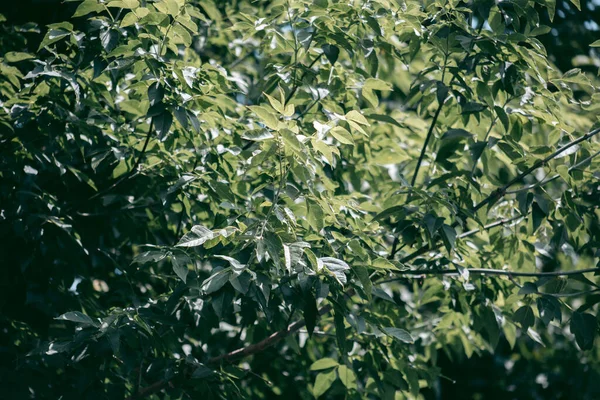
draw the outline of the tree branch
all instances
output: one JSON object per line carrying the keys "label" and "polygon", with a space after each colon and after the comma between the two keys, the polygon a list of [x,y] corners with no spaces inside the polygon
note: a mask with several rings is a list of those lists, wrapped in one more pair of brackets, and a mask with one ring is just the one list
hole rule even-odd
{"label": "tree branch", "polygon": [[430,125],[425,141],[421,150],[420,154],[413,176],[411,180],[411,187],[414,187],[418,174],[421,165],[426,152],[427,147],[432,135],[438,118],[443,106],[444,102],[442,101],[438,106]]}
{"label": "tree branch", "polygon": [[506,194],[507,189],[519,182],[526,176],[535,170],[543,166],[560,155],[561,153],[578,144],[591,138],[600,132],[600,128],[597,128],[557,149],[556,151],[545,158],[538,161],[504,185],[497,189],[475,206],[472,211],[474,213],[489,203],[501,199]]}
{"label": "tree branch", "polygon": [[[249,356],[261,352],[277,343],[282,339],[301,329],[306,325],[305,320],[302,319],[290,324],[287,328],[274,333],[257,343],[241,348],[235,350],[229,353],[214,357],[207,360],[207,364],[213,364],[225,361],[231,361]],[[332,306],[328,304],[319,309],[318,314],[321,316],[327,313],[331,310]]]}
{"label": "tree branch", "polygon": [[[544,165],[568,149],[584,141],[588,140],[599,133],[600,133],[600,128],[597,128],[584,135],[566,144],[545,158],[537,162],[514,178],[506,184],[496,189],[479,203],[475,205],[471,212],[474,213],[492,201],[496,201],[502,198],[508,193],[507,190],[535,170]],[[401,263],[409,261],[425,253],[430,250],[429,245],[425,245],[399,260]],[[575,168],[590,160],[592,158],[598,154],[594,154],[573,166]],[[456,227],[459,222],[454,222],[451,227]],[[550,179],[544,183],[547,183],[555,179]]]}
{"label": "tree branch", "polygon": [[[540,277],[563,276],[579,275],[585,273],[596,272],[600,272],[600,268],[595,267],[585,269],[570,271],[535,272],[523,272],[504,270],[480,268],[465,268],[470,274],[503,276],[516,277]],[[416,275],[420,276],[439,275],[460,275],[460,271],[455,268],[451,269],[425,270],[409,270],[396,272],[397,274],[404,275]],[[376,282],[380,284],[392,282],[400,280],[405,278],[398,277]]]}
{"label": "tree branch", "polygon": [[144,156],[148,146],[151,137],[153,132],[153,128],[154,118],[152,118],[149,127],[148,131],[146,135],[144,144],[142,149],[132,168],[128,172],[107,188],[103,190],[96,193],[87,199],[86,202],[90,201],[111,191],[120,184],[126,180],[132,177],[136,173],[139,166]]}
{"label": "tree branch", "polygon": [[[464,238],[470,236],[483,230],[491,229],[495,227],[502,226],[508,223],[524,217],[521,215],[506,219],[502,219],[486,225],[481,228],[477,228],[463,233],[457,236],[457,238]],[[440,241],[431,248],[428,244],[423,246],[412,253],[406,256],[399,260],[400,263],[404,263],[409,261],[427,252],[427,251],[434,250],[438,248],[442,245]]]}
{"label": "tree branch", "polygon": [[[258,342],[245,347],[240,348],[225,354],[208,359],[205,364],[217,364],[223,362],[229,362],[261,352],[279,342],[279,341],[303,328],[306,324],[305,320],[301,319],[289,325],[285,328],[272,334],[264,339]],[[164,379],[156,382],[140,390],[128,399],[132,400],[143,398],[152,394],[159,392],[167,386],[172,381]],[[329,303],[318,310],[318,315],[322,316],[327,313],[333,308]],[[354,294],[351,288],[349,294]]]}

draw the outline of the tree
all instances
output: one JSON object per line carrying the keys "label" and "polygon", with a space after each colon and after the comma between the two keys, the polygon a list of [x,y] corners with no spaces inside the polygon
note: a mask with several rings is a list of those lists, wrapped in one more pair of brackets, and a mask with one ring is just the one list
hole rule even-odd
{"label": "tree", "polygon": [[[514,353],[544,366],[567,355],[591,377],[597,376],[598,293],[599,223],[597,80],[592,67],[561,72],[537,37],[551,30],[539,21],[553,19],[553,2],[287,0],[268,1],[88,0],[72,2],[73,17],[41,28],[31,23],[4,21],[0,38],[1,226],[4,268],[2,310],[4,353],[1,370],[8,397],[93,398],[265,398],[283,394],[297,398],[412,398],[445,395],[439,380],[458,378],[448,363],[460,364],[462,359]],[[536,377],[525,370],[529,385],[519,389],[522,397],[553,396],[530,381]],[[599,393],[592,377],[579,387],[583,399]],[[598,59],[593,46],[587,56]]]}

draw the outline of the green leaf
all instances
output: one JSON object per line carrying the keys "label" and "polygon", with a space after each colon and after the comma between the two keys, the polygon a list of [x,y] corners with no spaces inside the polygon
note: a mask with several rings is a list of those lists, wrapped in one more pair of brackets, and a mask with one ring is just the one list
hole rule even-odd
{"label": "green leaf", "polygon": [[505,110],[499,106],[495,106],[494,109],[498,118],[501,122],[504,128],[506,133],[508,133],[510,128],[510,123],[509,118]]}
{"label": "green leaf", "polygon": [[598,40],[594,41],[591,45],[590,43],[590,47],[600,47],[600,40]]}
{"label": "green leaf", "polygon": [[314,386],[312,391],[315,398],[319,397],[329,390],[336,378],[336,374],[335,370],[327,372],[322,372],[317,375]]}
{"label": "green leaf", "polygon": [[234,272],[238,274],[242,272],[246,269],[246,265],[242,264],[237,260],[231,257],[222,255],[215,255],[214,257],[222,259],[228,261],[228,262],[231,266],[232,267]]}
{"label": "green leaf", "polygon": [[323,370],[339,366],[338,362],[331,358],[323,358],[319,360],[318,360],[311,365],[310,368],[311,371],[316,371]]}
{"label": "green leaf", "polygon": [[355,110],[350,110],[352,111],[348,112],[345,116],[347,120],[352,121],[360,125],[369,126],[369,124],[367,120],[362,114]]}
{"label": "green leaf", "polygon": [[73,16],[74,17],[79,17],[84,16],[93,12],[99,12],[105,9],[97,0],[86,0],[80,3]]}
{"label": "green leaf", "polygon": [[369,276],[369,272],[366,267],[360,266],[355,266],[353,269],[360,281],[367,296],[369,300],[372,298],[372,282]]}
{"label": "green leaf", "polygon": [[328,133],[332,135],[338,141],[343,144],[354,145],[355,143],[351,134],[351,133],[342,127],[338,126],[336,126],[328,131]]}
{"label": "green leaf", "polygon": [[231,273],[230,269],[228,268],[214,273],[202,283],[201,288],[206,294],[210,294],[217,291],[223,287],[229,280]]}
{"label": "green leaf", "polygon": [[384,333],[402,342],[407,343],[412,343],[414,342],[414,338],[412,337],[408,331],[399,328],[391,327],[385,327],[381,329]]}
{"label": "green leaf", "polygon": [[334,319],[335,331],[339,352],[343,355],[347,354],[346,343],[346,336],[344,320],[344,316],[342,312],[337,308],[334,311]]}
{"label": "green leaf", "polygon": [[34,56],[28,53],[11,51],[4,54],[5,61],[9,63],[14,63],[26,60],[29,60],[34,58]]}
{"label": "green leaf", "polygon": [[203,244],[207,241],[212,239],[216,236],[212,231],[201,225],[196,225],[191,228],[190,232],[189,232],[183,236],[176,246],[181,247],[194,247],[199,246]]}
{"label": "green leaf", "polygon": [[139,0],[113,0],[107,3],[107,7],[121,8],[126,9],[135,9],[139,7],[140,5],[138,1]]}
{"label": "green leaf", "polygon": [[532,209],[532,220],[533,232],[537,231],[537,230],[545,218],[546,214],[538,204],[537,202],[533,202]]}
{"label": "green leaf", "polygon": [[580,0],[570,0],[572,4],[574,4],[579,11],[581,11],[581,9]]}
{"label": "green leaf", "polygon": [[536,331],[531,328],[528,328],[527,333],[528,336],[533,340],[541,345],[545,347],[545,345],[541,337]]}
{"label": "green leaf", "polygon": [[531,282],[525,282],[523,286],[519,290],[518,294],[524,295],[531,294],[539,292],[538,291],[537,285]]}
{"label": "green leaf", "polygon": [[332,273],[332,274],[341,285],[345,285],[347,283],[347,279],[345,273],[345,271],[349,270],[350,268],[347,263],[341,260],[335,258],[329,257],[323,257],[318,259],[326,269]]}
{"label": "green leaf", "polygon": [[38,51],[69,36],[72,32],[64,29],[50,29],[40,44]]}
{"label": "green leaf", "polygon": [[454,248],[455,244],[457,235],[455,229],[452,227],[448,225],[444,224],[441,230],[441,234],[442,240],[449,254]]}
{"label": "green leaf", "polygon": [[374,92],[374,90],[387,91],[392,90],[392,86],[388,83],[378,79],[372,78],[368,78],[364,83],[362,89],[362,94],[365,99],[373,106],[371,107],[377,107],[379,103],[378,97]]}
{"label": "green leaf", "polygon": [[80,312],[76,311],[72,311],[63,314],[55,318],[57,320],[63,320],[83,324],[83,325],[98,326],[98,323],[93,320],[88,316]]}
{"label": "green leaf", "polygon": [[315,201],[307,198],[307,220],[311,227],[316,231],[321,231],[324,226],[324,214],[323,210],[320,205]]}
{"label": "green leaf", "polygon": [[268,253],[271,258],[276,266],[280,267],[281,263],[281,259],[280,255],[283,250],[283,244],[281,238],[275,233],[271,232],[267,232],[264,237],[264,241]]}
{"label": "green leaf", "polygon": [[246,131],[242,134],[242,138],[247,140],[254,141],[262,141],[272,139],[274,138],[273,134],[271,134],[268,130],[264,129],[257,129],[253,130]]}
{"label": "green leaf", "polygon": [[312,337],[313,332],[315,328],[318,315],[318,310],[316,300],[311,292],[308,292],[304,297],[304,303],[303,314],[306,325],[307,330],[309,337]]}
{"label": "green leaf", "polygon": [[372,261],[371,266],[372,267],[376,269],[391,270],[399,270],[393,263],[384,258],[380,257]]}
{"label": "green leaf", "polygon": [[587,313],[582,313],[574,311],[570,323],[570,332],[575,335],[576,341],[579,347],[583,350],[589,350],[593,348],[594,341],[598,331],[598,321],[594,315]]}
{"label": "green leaf", "polygon": [[537,300],[538,313],[542,321],[545,325],[549,325],[550,322],[555,319],[560,323],[562,318],[561,310],[561,306],[559,302],[555,297],[547,296],[540,296]]}
{"label": "green leaf", "polygon": [[231,274],[229,281],[234,288],[235,289],[242,294],[247,294],[251,283],[253,279],[253,276],[247,272],[244,272],[238,275]]}
{"label": "green leaf", "polygon": [[513,318],[515,322],[519,323],[524,331],[525,331],[530,327],[534,325],[535,321],[535,317],[532,308],[529,306],[522,306],[514,313]]}
{"label": "green leaf", "polygon": [[338,375],[341,381],[347,389],[356,389],[357,387],[356,380],[356,376],[353,370],[349,368],[345,365],[340,365],[338,369]]}
{"label": "green leaf", "polygon": [[158,104],[159,103],[161,103],[164,97],[164,89],[163,85],[159,82],[153,82],[148,89],[148,97],[150,104],[150,106],[154,106]]}
{"label": "green leaf", "polygon": [[264,125],[273,130],[277,130],[278,126],[278,119],[274,112],[270,109],[265,106],[249,106],[250,110],[259,117],[259,119]]}
{"label": "green leaf", "polygon": [[168,110],[153,118],[154,122],[155,130],[157,134],[159,139],[163,140],[162,139],[169,131],[171,127],[173,120],[172,114]]}
{"label": "green leaf", "polygon": [[166,258],[166,255],[164,251],[158,250],[149,250],[138,255],[134,258],[133,263],[146,264],[144,263],[152,262],[156,262],[160,261],[165,258]]}
{"label": "green leaf", "polygon": [[171,258],[173,269],[177,276],[185,283],[189,270],[188,268],[189,258],[185,257],[181,257],[173,256]]}
{"label": "green leaf", "polygon": [[463,129],[458,128],[460,129],[450,129],[443,134],[440,139],[441,140],[459,140],[467,138],[469,138],[473,135],[471,133]]}
{"label": "green leaf", "polygon": [[339,56],[339,48],[334,45],[326,44],[322,46],[323,53],[324,53],[326,57],[332,65],[336,62]]}

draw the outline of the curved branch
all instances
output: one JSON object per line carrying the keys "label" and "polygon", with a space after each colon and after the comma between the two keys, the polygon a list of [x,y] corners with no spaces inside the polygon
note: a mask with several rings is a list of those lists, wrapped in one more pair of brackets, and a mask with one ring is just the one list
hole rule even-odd
{"label": "curved branch", "polygon": [[[286,337],[298,331],[306,325],[305,319],[301,319],[289,325],[285,328],[272,334],[264,339],[258,342],[245,347],[239,348],[228,353],[207,359],[206,364],[217,364],[223,362],[229,362],[261,352],[277,343]],[[146,387],[141,389],[135,394],[128,400],[139,399],[161,391],[170,384],[171,380],[164,379],[156,382]],[[317,311],[320,316],[328,313],[333,307],[329,304],[322,307]],[[354,293],[351,288],[349,294]]]}

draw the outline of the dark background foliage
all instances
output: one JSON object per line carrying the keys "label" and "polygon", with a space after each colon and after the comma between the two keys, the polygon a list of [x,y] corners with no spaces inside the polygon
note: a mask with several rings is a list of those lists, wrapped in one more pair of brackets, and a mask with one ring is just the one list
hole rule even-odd
{"label": "dark background foliage", "polygon": [[[35,100],[45,108],[35,118],[26,110],[12,109],[13,130],[0,123],[0,203],[3,214],[0,219],[0,388],[3,398],[76,398],[75,393],[85,393],[84,398],[124,398],[124,386],[112,381],[107,389],[102,377],[114,373],[115,365],[106,364],[97,369],[96,357],[105,357],[113,350],[108,342],[89,351],[96,352],[75,366],[63,355],[26,356],[51,338],[66,338],[72,336],[72,327],[53,318],[72,310],[85,310],[91,316],[102,317],[99,311],[145,303],[151,290],[160,293],[174,287],[152,270],[128,267],[140,244],[152,243],[158,246],[172,246],[180,239],[187,218],[181,210],[182,199],[165,184],[178,176],[176,171],[166,169],[157,175],[135,175],[123,185],[112,188],[114,164],[101,162],[114,149],[91,120],[78,122],[77,129],[88,138],[88,143],[69,140],[65,125],[70,116],[66,105],[60,103],[59,88],[53,87],[46,97]],[[598,365],[586,362],[559,340],[550,348],[542,350],[531,343],[520,343],[519,355],[515,357],[504,338],[494,355],[476,355],[469,359],[439,351],[439,365],[444,376],[438,389],[424,392],[429,398],[575,398],[598,398],[600,394]],[[589,58],[589,45],[600,37],[596,21],[600,21],[600,7],[589,0],[582,0],[579,13],[569,1],[557,1],[556,13],[551,32],[540,38],[553,62],[564,72],[575,66],[594,71]],[[46,25],[68,20],[78,5],[55,0],[2,1],[0,12],[7,18],[0,27],[0,54],[14,51],[35,53],[44,37]],[[123,375],[132,373],[126,359],[141,351],[151,352],[150,337],[132,328],[128,335],[122,333],[121,351],[124,362]],[[220,55],[225,58],[234,59],[224,48],[214,44],[197,52],[201,60]],[[279,355],[274,347],[252,366],[256,375],[269,368],[269,360]],[[280,384],[286,397],[295,398],[294,384]],[[94,48],[81,50],[82,65],[94,56]],[[139,147],[126,156],[130,167],[140,155]],[[93,183],[100,192],[110,189],[110,196],[98,196],[86,176],[93,176]],[[25,61],[17,65],[24,75],[33,67],[32,61]],[[210,312],[211,325],[218,325],[220,317]],[[250,322],[255,317],[252,310],[245,315]],[[81,19],[74,22],[76,28],[87,23]],[[0,100],[7,101],[10,93],[4,92]],[[65,174],[65,164],[76,170]],[[19,146],[8,138],[20,137]],[[201,205],[197,212],[211,213]],[[67,224],[58,217],[69,215]],[[259,387],[265,383],[257,378],[255,384]]]}

